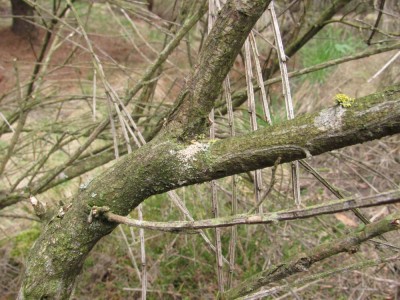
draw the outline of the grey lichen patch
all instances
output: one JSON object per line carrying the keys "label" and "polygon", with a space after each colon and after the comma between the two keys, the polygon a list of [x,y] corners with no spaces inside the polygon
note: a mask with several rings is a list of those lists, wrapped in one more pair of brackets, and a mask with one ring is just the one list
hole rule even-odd
{"label": "grey lichen patch", "polygon": [[207,143],[201,143],[196,141],[192,143],[192,144],[185,148],[177,152],[177,157],[183,162],[186,167],[187,167],[191,166],[188,164],[190,161],[194,161],[198,160],[195,157],[198,153],[207,151],[208,150],[210,145]]}
{"label": "grey lichen patch", "polygon": [[342,117],[344,116],[346,110],[342,107],[341,106],[337,106],[335,107],[327,110],[321,111],[317,117],[315,117],[314,122],[314,126],[320,130],[325,131],[339,129],[342,127],[343,123]]}

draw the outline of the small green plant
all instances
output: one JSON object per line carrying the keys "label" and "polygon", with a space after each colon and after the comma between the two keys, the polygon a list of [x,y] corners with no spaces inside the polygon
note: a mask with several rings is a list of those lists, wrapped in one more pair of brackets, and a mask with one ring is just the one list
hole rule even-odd
{"label": "small green plant", "polygon": [[[327,28],[323,30],[312,40],[300,50],[300,59],[303,67],[309,67],[315,65],[334,59],[341,58],[339,57],[350,55],[360,50],[364,47],[362,41],[354,37],[349,32],[342,29],[328,26]],[[327,68],[309,74],[304,77],[305,79],[310,81],[313,83],[321,83],[325,81],[328,75],[332,70],[332,68]]]}
{"label": "small green plant", "polygon": [[344,94],[338,94],[334,96],[337,103],[338,104],[345,108],[351,107],[355,100],[355,99],[348,96]]}

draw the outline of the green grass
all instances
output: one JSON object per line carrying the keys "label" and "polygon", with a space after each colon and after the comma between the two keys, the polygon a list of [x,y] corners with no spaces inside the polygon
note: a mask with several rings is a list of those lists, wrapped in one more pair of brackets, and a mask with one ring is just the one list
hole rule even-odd
{"label": "green grass", "polygon": [[[299,53],[302,67],[309,67],[315,65],[334,59],[353,54],[365,47],[360,39],[358,39],[350,32],[340,28],[339,28],[329,26],[324,29],[313,39],[302,48]],[[332,68],[327,68],[309,74],[303,77],[303,80],[308,80],[314,83],[323,83],[327,78],[330,72],[332,72]]]}
{"label": "green grass", "polygon": [[16,236],[14,240],[14,244],[13,248],[11,252],[11,257],[16,258],[20,258],[18,259],[25,257],[28,253],[31,247],[40,234],[40,230],[38,226],[34,226],[31,228],[21,232]]}

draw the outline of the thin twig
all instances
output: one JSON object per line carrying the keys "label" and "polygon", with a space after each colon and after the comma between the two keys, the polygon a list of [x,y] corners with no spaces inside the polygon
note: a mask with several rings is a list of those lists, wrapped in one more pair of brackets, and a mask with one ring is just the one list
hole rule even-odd
{"label": "thin twig", "polygon": [[249,212],[249,214],[253,214],[258,208],[262,203],[268,196],[272,190],[273,187],[276,181],[276,173],[279,163],[280,165],[281,158],[279,157],[276,161],[274,165],[271,170],[272,170],[270,183],[268,187],[261,196],[259,201]]}
{"label": "thin twig", "polygon": [[[311,174],[339,199],[345,199],[345,196],[337,189],[330,183],[324,178],[313,168],[304,160],[299,160],[300,164]],[[355,208],[351,210],[353,211],[353,213],[365,224],[369,224],[370,222],[362,213],[359,209]]]}
{"label": "thin twig", "polygon": [[261,287],[266,286],[271,283],[284,279],[294,274],[306,271],[315,263],[323,260],[340,253],[346,252],[355,253],[359,244],[384,233],[400,229],[400,213],[396,213],[388,216],[383,220],[369,224],[361,229],[357,229],[343,237],[334,240],[320,245],[305,251],[299,254],[285,262],[265,270],[247,279],[234,288],[221,295],[220,299],[234,299],[252,293]]}
{"label": "thin twig", "polygon": [[366,43],[368,44],[366,45],[370,45],[373,37],[380,22],[382,15],[382,10],[384,9],[385,1],[386,0],[380,0],[379,2],[378,15],[373,28],[369,37]]}
{"label": "thin twig", "polygon": [[[232,226],[231,231],[231,237],[229,245],[229,269],[228,288],[231,288],[233,284],[233,280],[235,268],[235,263],[237,235],[237,228],[234,226]],[[230,136],[233,137],[235,136],[234,118],[233,111],[231,94],[231,90],[229,76],[227,76],[223,84],[226,101],[228,112],[228,125],[230,129]],[[238,205],[237,192],[236,177],[234,174],[231,178],[231,191],[232,189],[231,198],[231,215],[237,215],[237,203]]]}
{"label": "thin twig", "polygon": [[[223,268],[222,253],[221,232],[219,228],[215,228],[215,244],[216,252],[217,274],[217,278],[219,294],[224,292],[224,283]],[[212,180],[210,184],[211,184],[211,195],[213,215],[215,219],[219,217],[219,211],[217,193],[216,180]],[[210,33],[214,23],[214,19],[216,14],[218,10],[218,0],[213,1],[209,1],[208,22],[208,33]],[[215,124],[214,107],[209,114],[210,126],[210,139],[215,139]]]}
{"label": "thin twig", "polygon": [[[278,47],[278,53],[280,72],[281,70],[282,84],[283,92],[285,99],[287,118],[290,119],[294,119],[294,112],[293,105],[290,88],[290,84],[287,70],[286,61],[286,56],[283,45],[277,18],[274,7],[274,0],[269,5],[269,9],[271,17],[273,30],[276,43]],[[299,169],[299,165],[297,161],[291,163],[293,194],[295,202],[298,207],[301,205],[300,186],[299,178],[300,173]]]}
{"label": "thin twig", "polygon": [[[251,59],[250,44],[250,37],[248,37],[245,42],[244,48],[245,56],[245,65],[246,85],[248,100],[248,111],[250,116],[251,130],[255,131],[258,129],[255,103],[255,99],[253,81],[252,63]],[[260,202],[260,194],[262,190],[262,181],[261,170],[254,170],[254,178],[255,202],[258,203]],[[260,213],[264,213],[261,204],[258,208]]]}
{"label": "thin twig", "polygon": [[356,208],[377,206],[400,202],[400,189],[366,197],[356,197],[339,200],[330,201],[325,203],[294,210],[285,210],[272,213],[265,213],[262,215],[257,215],[241,214],[233,216],[222,217],[213,219],[193,221],[180,221],[162,222],[142,221],[120,216],[108,211],[107,208],[94,208],[99,211],[98,215],[103,214],[108,221],[124,224],[135,227],[178,233],[184,231],[195,232],[200,229],[226,227],[242,224],[267,224],[279,221],[284,221],[308,218],[324,214],[331,214],[339,212],[351,210]]}
{"label": "thin twig", "polygon": [[400,51],[399,51],[378,71],[369,79],[367,80],[368,84],[370,82],[377,77],[391,64],[400,56]]}
{"label": "thin twig", "polygon": [[126,246],[128,250],[128,255],[135,270],[140,283],[142,282],[142,278],[141,273],[139,269],[134,255],[130,246],[126,235],[121,226],[118,226],[121,236],[122,236]]}
{"label": "thin twig", "polygon": [[286,291],[289,287],[293,287],[305,284],[314,284],[322,279],[336,274],[353,270],[358,270],[364,268],[376,266],[380,264],[385,263],[397,261],[400,259],[398,255],[394,257],[382,258],[371,260],[364,261],[359,263],[352,264],[344,267],[334,269],[324,272],[315,274],[302,278],[298,279],[293,282],[290,282],[284,285],[279,286],[264,290],[237,299],[244,300],[252,300],[259,299],[264,297],[271,296],[281,291]]}

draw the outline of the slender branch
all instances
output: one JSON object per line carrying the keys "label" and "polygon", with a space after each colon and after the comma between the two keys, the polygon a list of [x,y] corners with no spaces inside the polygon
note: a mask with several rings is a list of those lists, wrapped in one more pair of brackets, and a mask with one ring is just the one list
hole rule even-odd
{"label": "slender branch", "polygon": [[[46,32],[39,55],[35,63],[34,68],[30,77],[30,80],[27,87],[26,98],[26,102],[30,102],[34,99],[31,96],[35,88],[35,84],[41,70],[43,60],[44,60],[49,46],[51,43],[51,38],[54,32],[54,29],[58,22],[62,20],[65,15],[68,11],[70,7],[69,5],[66,5],[64,9],[60,13],[60,14],[56,16],[54,15]],[[17,120],[20,115],[23,116],[25,112],[29,111],[30,107],[22,106],[20,113],[18,111],[7,117],[8,123],[13,124]],[[0,128],[0,135],[6,132],[7,128],[4,124]],[[36,7],[36,3],[28,3],[34,7]],[[73,3],[76,0],[72,0]]]}
{"label": "slender branch", "polygon": [[[323,69],[344,63],[378,54],[389,51],[400,49],[400,43],[397,43],[389,45],[381,46],[363,51],[354,55],[350,55],[345,57],[328,61],[320,64],[294,71],[288,73],[288,77],[292,78],[296,77],[310,73]],[[232,102],[233,107],[239,107],[247,98],[246,90],[243,89],[236,92],[232,95]],[[266,86],[281,82],[281,76],[273,78],[264,81],[264,86]],[[220,109],[218,113],[226,114],[226,107]],[[260,89],[258,85],[253,88],[257,91]],[[222,102],[218,107],[223,105]]]}
{"label": "slender branch", "polygon": [[[333,23],[339,23],[356,28],[359,30],[368,30],[366,31],[374,30],[379,33],[386,36],[391,37],[398,37],[400,36],[400,32],[387,32],[383,31],[378,28],[374,27],[371,25],[360,20],[355,20],[360,23],[362,24],[359,24],[348,21],[341,18],[339,19],[332,19],[325,22],[325,25]],[[360,25],[365,24],[364,26]]]}
{"label": "slender branch", "polygon": [[4,218],[19,219],[24,219],[39,222],[41,222],[41,220],[37,218],[26,215],[12,214],[5,214],[1,213],[0,216],[0,218]]}
{"label": "slender branch", "polygon": [[243,224],[267,224],[280,221],[303,219],[325,214],[331,214],[339,212],[351,210],[356,208],[377,206],[390,204],[400,202],[400,190],[393,191],[379,194],[372,196],[337,200],[300,209],[292,210],[287,210],[270,213],[265,213],[261,215],[254,215],[244,214],[217,218],[195,221],[180,221],[158,222],[136,220],[109,212],[107,208],[94,208],[93,216],[103,216],[107,221],[139,228],[178,233],[181,232],[187,232],[192,233],[196,230],[213,228],[226,227]]}
{"label": "slender branch", "polygon": [[[292,42],[289,45],[285,50],[287,56],[291,57],[299,50],[312,38],[321,30],[323,29],[326,24],[326,21],[331,19],[335,14],[347,4],[351,2],[351,0],[335,0],[332,4],[321,13],[319,18],[312,24],[311,24],[303,34],[299,36]],[[275,61],[271,67],[264,66],[264,72],[265,78],[271,77],[278,67],[279,63],[278,61]],[[269,61],[266,61],[265,64],[269,64]]]}
{"label": "slender branch", "polygon": [[367,41],[367,44],[370,45],[371,43],[371,41],[376,31],[376,29],[378,26],[382,16],[382,10],[384,9],[385,1],[386,0],[380,0],[379,2],[378,15],[374,25],[374,29],[372,30],[370,35]]}
{"label": "slender branch", "polygon": [[398,261],[400,258],[397,254],[397,256],[363,261],[359,263],[352,264],[344,267],[338,268],[324,272],[315,274],[302,278],[298,279],[293,282],[290,282],[284,285],[273,287],[269,289],[260,291],[253,294],[238,298],[242,300],[252,300],[259,299],[263,297],[270,296],[278,292],[286,290],[301,285],[314,282],[314,281],[340,273],[349,271],[354,270],[359,270],[363,268],[372,267],[380,264]]}
{"label": "slender branch", "polygon": [[174,37],[160,53],[159,55],[152,65],[147,68],[142,77],[136,84],[135,86],[128,90],[128,94],[126,98],[125,105],[132,99],[141,88],[148,82],[167,59],[172,52],[179,44],[182,39],[186,34],[199,20],[203,16],[206,11],[207,7],[205,1],[201,1],[198,10],[192,15],[187,18],[184,23],[180,29]]}
{"label": "slender branch", "polygon": [[266,189],[260,197],[260,200],[256,204],[248,213],[249,214],[253,214],[259,207],[268,196],[272,190],[274,185],[276,181],[276,174],[277,168],[280,163],[280,158],[279,156],[271,170],[271,177],[270,182],[267,189]]}
{"label": "slender branch", "polygon": [[389,216],[378,222],[367,225],[360,230],[358,229],[348,234],[344,237],[334,240],[331,242],[320,245],[302,253],[284,263],[272,267],[255,275],[244,281],[234,288],[221,295],[220,299],[234,299],[251,293],[261,287],[286,278],[297,273],[307,271],[314,263],[343,252],[356,253],[358,245],[372,238],[387,232],[400,229],[400,212]]}
{"label": "slender branch", "polygon": [[[339,199],[345,199],[345,196],[337,189],[324,178],[313,168],[304,160],[299,160],[300,164],[311,174],[321,183]],[[362,213],[359,209],[355,208],[351,209],[355,215],[365,224],[369,224],[370,222]]]}
{"label": "slender branch", "polygon": [[[4,203],[6,206],[14,204],[28,197],[30,193],[35,194],[43,192],[56,185],[66,181],[67,178],[70,179],[80,175],[90,170],[95,166],[101,165],[115,158],[113,153],[111,153],[102,159],[101,164],[91,164],[86,167],[73,168],[73,176],[68,176],[69,172],[64,170],[71,166],[79,157],[92,143],[96,138],[109,124],[109,119],[107,118],[98,124],[98,125],[90,134],[88,138],[83,145],[79,147],[71,157],[67,161],[60,165],[51,172],[44,177],[46,178],[41,178],[33,184],[28,193],[24,191],[17,191],[6,196],[9,193],[0,192],[0,202]],[[204,14],[206,10],[206,6],[203,0],[202,2],[198,4],[199,8],[192,15],[187,18],[182,26],[177,33],[160,53],[154,63],[148,67],[143,76],[135,86],[129,90],[128,95],[124,102],[126,105],[132,98],[143,86],[147,85],[149,81],[155,73],[167,59],[172,52],[179,44],[182,39]],[[65,175],[64,178],[54,180],[62,171]],[[0,209],[5,206],[0,205]],[[100,160],[96,159],[96,163]]]}

